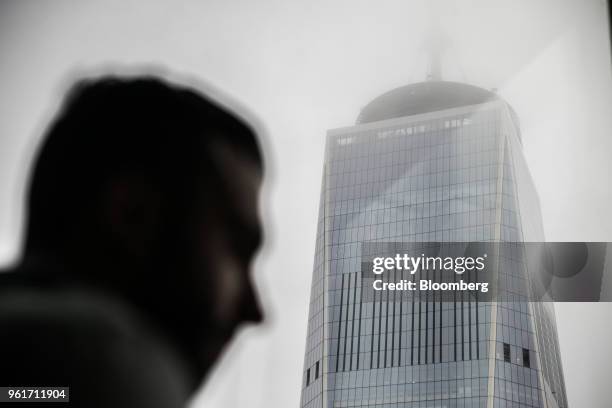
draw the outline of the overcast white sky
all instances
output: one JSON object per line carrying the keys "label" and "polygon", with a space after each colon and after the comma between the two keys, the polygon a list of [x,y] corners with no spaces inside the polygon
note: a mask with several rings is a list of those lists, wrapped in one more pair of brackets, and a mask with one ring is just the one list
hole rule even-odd
{"label": "overcast white sky", "polygon": [[[267,127],[266,153],[270,171],[263,200],[268,242],[257,263],[256,273],[269,316],[267,327],[247,330],[237,339],[193,406],[255,407],[298,406],[325,134],[327,129],[353,124],[361,107],[374,97],[394,87],[424,79],[426,56],[423,46],[428,22],[434,14],[447,35],[447,49],[443,59],[445,79],[463,81],[487,88],[495,88],[516,109],[521,121],[525,154],[541,198],[547,240],[556,241],[612,241],[612,221],[608,209],[612,196],[609,179],[612,174],[612,87],[605,1],[559,0],[358,1],[286,0],[240,1],[89,1],[1,1],[0,9],[0,261],[8,262],[16,257],[21,230],[21,197],[27,160],[72,75],[118,64],[154,64],[213,85],[251,111]],[[612,337],[610,304],[562,304],[556,309],[570,406],[607,407]]]}

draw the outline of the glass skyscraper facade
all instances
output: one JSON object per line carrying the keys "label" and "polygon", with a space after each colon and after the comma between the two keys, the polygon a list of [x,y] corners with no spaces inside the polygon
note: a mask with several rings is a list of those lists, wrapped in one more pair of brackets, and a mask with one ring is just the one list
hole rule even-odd
{"label": "glass skyscraper facade", "polygon": [[429,81],[398,88],[375,99],[361,111],[356,125],[328,131],[318,221],[301,400],[301,407],[391,407],[396,408],[517,407],[567,408],[567,403],[552,303],[532,303],[513,296],[486,303],[467,298],[454,301],[416,301],[399,292],[380,292],[376,297],[366,297],[361,274],[361,245],[365,242],[515,242],[544,241],[538,198],[523,156],[519,123],[511,107],[494,93],[465,84],[442,81]]}

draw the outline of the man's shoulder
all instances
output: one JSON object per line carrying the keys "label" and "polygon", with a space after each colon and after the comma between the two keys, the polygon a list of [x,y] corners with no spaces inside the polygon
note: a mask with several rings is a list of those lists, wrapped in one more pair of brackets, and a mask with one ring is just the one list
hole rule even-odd
{"label": "man's shoulder", "polygon": [[[75,388],[72,394],[81,400],[89,403],[94,399],[106,402],[98,406],[111,404],[115,406],[145,406],[144,401],[153,406],[177,406],[170,402],[181,400],[186,394],[184,372],[172,349],[165,344],[145,320],[127,305],[110,296],[79,289],[50,289],[21,286],[0,289],[0,359],[4,368],[0,371],[1,383],[19,385],[67,385]],[[154,397],[162,400],[167,399],[167,403],[158,404],[148,400]],[[121,394],[115,401],[112,397],[113,393]]]}

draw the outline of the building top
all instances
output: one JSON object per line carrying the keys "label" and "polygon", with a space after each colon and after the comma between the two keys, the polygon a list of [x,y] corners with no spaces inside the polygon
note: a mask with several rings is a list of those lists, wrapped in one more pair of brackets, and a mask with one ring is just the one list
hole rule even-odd
{"label": "building top", "polygon": [[361,124],[402,117],[464,106],[485,103],[499,98],[495,93],[475,86],[462,83],[446,81],[427,81],[408,85],[394,89],[376,98],[362,109],[357,120],[357,124]]}

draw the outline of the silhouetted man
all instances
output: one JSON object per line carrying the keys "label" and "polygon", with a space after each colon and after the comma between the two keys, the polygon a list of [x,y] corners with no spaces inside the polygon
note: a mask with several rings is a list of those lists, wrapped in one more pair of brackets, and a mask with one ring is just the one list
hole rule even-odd
{"label": "silhouetted man", "polygon": [[13,270],[0,275],[0,386],[70,386],[70,406],[103,407],[173,407],[182,406],[210,368],[240,323],[261,321],[261,314],[249,273],[249,264],[261,241],[256,201],[262,176],[262,159],[255,134],[249,125],[192,90],[151,77],[137,79],[106,77],[79,82],[70,92],[62,110],[49,129],[32,171],[27,207],[27,226],[23,261]]}

